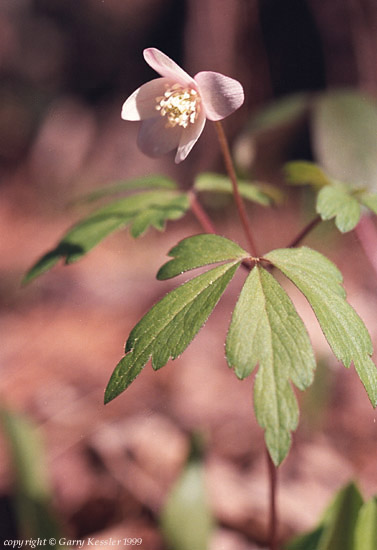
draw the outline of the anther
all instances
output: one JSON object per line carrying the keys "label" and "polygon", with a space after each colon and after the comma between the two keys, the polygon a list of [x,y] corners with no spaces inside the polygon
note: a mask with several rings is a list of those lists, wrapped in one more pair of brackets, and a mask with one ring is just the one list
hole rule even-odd
{"label": "anther", "polygon": [[200,111],[200,98],[196,90],[189,88],[184,88],[179,84],[175,84],[172,86],[167,88],[164,94],[164,96],[156,98],[156,110],[160,112],[161,115],[167,117],[167,127],[174,127],[178,125],[186,129],[188,125],[194,123],[196,120]]}

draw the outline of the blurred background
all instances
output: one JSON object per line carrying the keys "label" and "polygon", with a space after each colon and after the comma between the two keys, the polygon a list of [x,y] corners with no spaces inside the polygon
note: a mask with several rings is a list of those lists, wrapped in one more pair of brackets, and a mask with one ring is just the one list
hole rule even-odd
{"label": "blurred background", "polygon": [[[310,118],[313,97],[330,90],[348,88],[376,98],[377,5],[374,0],[258,0],[0,0],[0,222],[1,226],[0,283],[2,445],[0,449],[0,536],[3,540],[59,533],[70,539],[142,537],[141,549],[160,550],[168,547],[159,523],[170,491],[187,461],[192,433],[201,433],[207,492],[214,524],[208,548],[220,550],[249,550],[264,547],[268,496],[263,437],[252,412],[252,380],[238,381],[225,363],[223,344],[231,312],[242,283],[241,274],[183,357],[156,373],[148,366],[128,391],[104,408],[102,394],[131,329],[148,308],[174,286],[176,282],[156,282],[155,275],[170,248],[182,237],[202,231],[191,215],[168,225],[165,234],[150,230],[146,237],[134,241],[126,230],[109,238],[78,264],[57,268],[26,287],[19,285],[26,270],[55,243],[83,211],[69,203],[79,195],[116,180],[158,173],[171,176],[185,189],[199,170],[223,170],[213,127],[210,123],[187,161],[176,167],[171,154],[158,160],[145,157],[136,147],[138,124],[120,120],[121,103],[139,86],[156,75],[142,59],[144,47],[160,48],[193,75],[202,70],[219,71],[242,82],[246,98],[244,106],[225,122],[241,172],[249,177],[269,182],[285,192],[286,200],[275,209],[248,207],[261,251],[289,243],[313,212],[313,198],[308,191],[286,190],[281,175],[281,164],[290,159],[314,157]],[[297,307],[307,322],[319,361],[316,383],[301,400],[302,416],[291,453],[280,469],[281,539],[312,526],[335,489],[354,476],[367,496],[377,492],[376,416],[352,368],[348,372],[335,363],[306,303],[292,290]],[[343,271],[349,297],[376,341],[376,276],[353,233],[341,237],[327,224],[307,241],[328,254]],[[205,204],[220,233],[244,243],[232,204],[225,210]],[[274,115],[258,125],[255,118],[270,105],[280,105]]]}

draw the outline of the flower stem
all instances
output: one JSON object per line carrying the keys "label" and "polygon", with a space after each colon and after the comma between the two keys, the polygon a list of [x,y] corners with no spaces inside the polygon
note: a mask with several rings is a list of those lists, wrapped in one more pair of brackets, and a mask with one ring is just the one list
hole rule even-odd
{"label": "flower stem", "polygon": [[268,536],[269,550],[278,550],[277,541],[277,529],[278,525],[277,514],[276,500],[277,494],[277,475],[278,469],[273,463],[267,448],[266,449],[266,454],[268,471],[269,483],[269,525]]}
{"label": "flower stem", "polygon": [[372,219],[366,214],[361,219],[355,229],[356,234],[360,244],[365,254],[376,274],[377,274],[377,261],[376,252],[377,232],[374,224]]}
{"label": "flower stem", "polygon": [[286,248],[293,248],[297,246],[307,235],[309,233],[322,221],[321,216],[318,215],[305,226],[302,230],[293,240],[290,244],[288,244]]}
{"label": "flower stem", "polygon": [[257,257],[257,250],[255,244],[248,221],[245,206],[238,189],[238,184],[233,162],[231,156],[228,142],[222,125],[220,121],[216,121],[215,124],[221,150],[224,158],[225,166],[232,184],[234,197],[244,231],[247,238],[252,256]]}

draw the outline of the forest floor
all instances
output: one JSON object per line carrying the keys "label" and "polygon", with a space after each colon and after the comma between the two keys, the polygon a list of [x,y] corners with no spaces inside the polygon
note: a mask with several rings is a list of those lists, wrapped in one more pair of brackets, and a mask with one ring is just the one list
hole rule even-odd
{"label": "forest floor", "polygon": [[[252,405],[252,378],[239,382],[224,359],[224,341],[232,308],[239,292],[243,276],[236,279],[199,335],[180,358],[155,373],[149,364],[128,390],[107,406],[103,405],[104,389],[113,369],[123,353],[123,345],[131,329],[149,307],[175,285],[175,281],[157,282],[154,276],[172,246],[183,237],[200,231],[193,218],[169,224],[166,233],[152,232],[135,242],[125,231],[110,238],[79,263],[66,267],[60,266],[26,287],[19,286],[23,274],[40,255],[54,245],[76,216],[53,205],[46,215],[46,198],[40,205],[38,197],[17,175],[12,186],[5,187],[0,206],[1,243],[0,266],[2,275],[0,292],[2,337],[0,390],[4,409],[20,412],[34,422],[38,433],[42,434],[54,505],[63,533],[72,539],[141,537],[144,550],[161,550],[165,548],[157,523],[164,499],[186,461],[191,433],[199,431],[205,437],[205,467],[208,492],[217,523],[211,548],[218,550],[250,550],[263,547],[266,534],[268,502],[268,480],[262,432],[255,420]],[[367,497],[377,493],[376,416],[352,367],[348,371],[334,361],[307,304],[290,288],[299,309],[306,320],[320,362],[314,387],[300,397],[301,417],[290,454],[279,469],[279,532],[282,539],[312,527],[336,490],[353,478]],[[332,248],[332,257],[344,272],[348,297],[365,321],[376,341],[377,286],[354,237],[349,236]],[[0,490],[3,496],[12,497],[14,470],[7,444],[0,447]],[[295,229],[288,210],[280,221],[284,236]],[[228,215],[223,232],[243,241]],[[270,214],[266,222],[271,235],[277,223]]]}

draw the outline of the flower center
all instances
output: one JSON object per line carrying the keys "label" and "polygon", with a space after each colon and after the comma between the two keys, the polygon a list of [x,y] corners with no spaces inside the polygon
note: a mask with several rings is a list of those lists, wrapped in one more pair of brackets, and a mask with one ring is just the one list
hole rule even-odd
{"label": "flower center", "polygon": [[188,125],[195,122],[200,111],[200,97],[196,90],[189,88],[184,88],[179,84],[175,84],[172,86],[167,88],[164,94],[164,96],[156,98],[156,110],[160,112],[161,116],[167,116],[167,127],[174,127],[178,125],[186,129]]}

